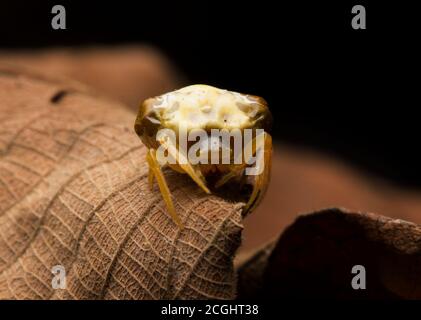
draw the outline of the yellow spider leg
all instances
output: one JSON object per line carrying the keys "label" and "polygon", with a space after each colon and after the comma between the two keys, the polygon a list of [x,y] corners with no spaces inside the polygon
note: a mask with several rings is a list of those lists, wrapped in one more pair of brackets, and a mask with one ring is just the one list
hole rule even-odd
{"label": "yellow spider leg", "polygon": [[263,170],[260,174],[255,176],[253,190],[248,202],[244,208],[244,212],[245,214],[255,209],[262,199],[267,189],[269,183],[270,177],[271,162],[272,144],[272,139],[269,134],[265,133],[264,144],[264,150],[263,157],[257,158],[261,161],[255,164],[258,166],[263,166]]}
{"label": "yellow spider leg", "polygon": [[[226,174],[219,179],[215,184],[215,188],[218,188],[225,184],[230,180],[236,176],[240,174],[240,173],[244,168],[248,166],[248,159],[244,159],[242,162],[242,158],[243,154],[241,152],[236,159],[237,160],[241,159],[241,164],[233,166],[231,171]],[[247,146],[244,146],[244,150],[245,150],[251,146],[252,150],[250,157],[251,156],[255,155],[257,149],[261,148],[260,144],[258,147],[258,141],[262,141],[261,140],[257,140],[257,136],[249,142]],[[267,132],[263,134],[267,135]],[[235,161],[236,163],[240,161]]]}
{"label": "yellow spider leg", "polygon": [[170,191],[167,184],[164,176],[162,172],[159,164],[156,158],[155,149],[150,149],[147,153],[146,159],[149,166],[149,181],[151,181],[151,172],[156,179],[161,193],[166,204],[168,210],[171,216],[178,226],[182,229],[183,225],[176,211],[173,203],[171,197]]}
{"label": "yellow spider leg", "polygon": [[[153,172],[150,168],[149,170],[148,181],[150,189],[152,190],[153,188],[154,177]],[[185,171],[180,168],[178,164],[167,164],[169,165],[171,169],[180,173],[185,173]]]}
{"label": "yellow spider leg", "polygon": [[186,157],[183,153],[178,151],[177,146],[172,143],[170,139],[167,141],[161,140],[160,143],[166,146],[169,154],[177,161],[177,165],[186,173],[187,173],[195,183],[207,193],[210,194],[210,190],[206,186],[204,178],[200,171],[194,169],[192,165],[188,161]]}
{"label": "yellow spider leg", "polygon": [[153,188],[154,174],[151,168],[149,166],[148,181],[148,183],[151,191]]}
{"label": "yellow spider leg", "polygon": [[224,185],[225,184],[230,180],[236,176],[245,168],[247,164],[242,164],[237,167],[232,169],[232,171],[231,171],[220,178],[215,184],[215,188],[218,188]]}
{"label": "yellow spider leg", "polygon": [[183,173],[184,175],[185,171],[183,170],[182,170],[178,164],[174,164],[168,163],[169,167],[175,171],[179,173]]}

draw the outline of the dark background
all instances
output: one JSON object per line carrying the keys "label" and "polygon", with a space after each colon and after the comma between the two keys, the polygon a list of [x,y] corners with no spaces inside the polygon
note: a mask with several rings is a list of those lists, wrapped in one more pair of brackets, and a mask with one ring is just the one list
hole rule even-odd
{"label": "dark background", "polygon": [[[43,1],[2,1],[0,5],[0,48],[35,48],[53,46],[79,46],[95,44],[149,43],[160,48],[193,83],[205,83],[233,90],[260,95],[268,101],[275,118],[274,135],[279,141],[315,147],[334,154],[366,170],[405,185],[421,187],[421,163],[419,119],[417,110],[420,106],[419,92],[420,36],[416,8],[409,5],[409,1],[308,1],[226,1]],[[67,30],[52,30],[51,25],[51,7],[56,4],[65,5],[67,15]],[[363,4],[367,11],[367,30],[353,30],[351,26],[351,7],[357,4]]]}

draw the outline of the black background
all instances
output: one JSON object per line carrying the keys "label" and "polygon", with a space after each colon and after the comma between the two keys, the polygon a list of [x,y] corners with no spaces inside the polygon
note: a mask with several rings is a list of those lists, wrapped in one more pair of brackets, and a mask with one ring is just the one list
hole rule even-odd
{"label": "black background", "polygon": [[[204,315],[197,312],[191,319],[248,319],[253,320],[282,318],[284,314],[291,315],[299,319],[312,319],[316,318],[331,319],[359,319],[363,318],[400,319],[410,319],[419,309],[420,301],[390,301],[384,300],[370,301],[352,300],[344,301],[338,300],[333,303],[329,300],[320,300],[290,299],[282,301],[285,303],[273,303],[273,301],[238,301],[238,304],[256,304],[260,307],[258,316],[248,315]],[[161,315],[162,307],[174,306],[193,307],[206,310],[206,304],[215,305],[234,305],[236,302],[206,301],[127,301],[106,301],[0,301],[1,310],[13,315],[17,318],[39,315],[46,319],[54,319],[61,318],[64,313],[69,318],[109,318],[137,316],[138,318],[163,319],[186,319],[186,317],[177,315],[165,316]]]}
{"label": "black background", "polygon": [[[420,107],[419,90],[420,36],[416,8],[409,5],[410,1],[306,1],[137,1],[2,1],[0,5],[0,48],[30,48],[52,46],[80,46],[91,44],[149,43],[158,47],[173,61],[192,83],[205,83],[229,89],[263,96],[268,101],[275,118],[274,135],[280,141],[311,146],[333,153],[362,168],[402,184],[421,187],[420,121],[416,110]],[[65,5],[67,15],[67,30],[52,30],[51,25],[51,7],[56,4]],[[355,30],[351,29],[352,5],[363,4],[367,11],[367,30]]]}

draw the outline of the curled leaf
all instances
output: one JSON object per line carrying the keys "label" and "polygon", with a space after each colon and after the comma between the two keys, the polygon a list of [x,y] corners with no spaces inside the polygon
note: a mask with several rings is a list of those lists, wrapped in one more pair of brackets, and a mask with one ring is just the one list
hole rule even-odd
{"label": "curled leaf", "polygon": [[[279,240],[269,245],[269,250],[261,251],[243,263],[239,268],[239,298],[255,297],[273,299],[282,297],[333,298],[353,298],[357,299],[376,298],[394,298],[421,299],[421,229],[419,225],[401,220],[388,218],[380,215],[349,212],[338,209],[329,209],[300,217],[280,236]],[[352,280],[357,274],[351,270],[356,266],[364,266],[365,274],[366,288],[357,290],[352,285]],[[257,288],[251,292],[244,289],[251,273]]]}

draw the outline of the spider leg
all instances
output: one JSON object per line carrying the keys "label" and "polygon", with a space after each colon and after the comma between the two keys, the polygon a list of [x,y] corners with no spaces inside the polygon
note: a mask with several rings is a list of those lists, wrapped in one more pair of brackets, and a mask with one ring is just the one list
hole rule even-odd
{"label": "spider leg", "polygon": [[257,157],[256,168],[258,165],[261,169],[263,166],[263,171],[258,175],[254,176],[254,181],[253,190],[251,195],[246,205],[243,210],[244,214],[254,210],[263,198],[268,186],[270,178],[271,161],[272,145],[272,139],[270,135],[265,132],[264,143],[264,149],[263,156]]}
{"label": "spider leg", "polygon": [[153,171],[149,165],[148,181],[148,183],[151,191],[153,189],[154,175]]}
{"label": "spider leg", "polygon": [[240,173],[246,166],[245,164],[241,164],[241,165],[237,167],[233,167],[233,169],[228,173],[224,175],[219,179],[217,181],[215,184],[215,188],[218,188],[222,186],[231,180],[231,179],[240,174]]}
{"label": "spider leg", "polygon": [[169,213],[178,226],[182,229],[183,225],[180,218],[176,212],[174,205],[172,201],[170,191],[163,174],[159,164],[156,158],[156,149],[149,149],[146,156],[146,159],[149,166],[149,182],[151,187],[151,180],[153,183],[153,178],[155,177]]}
{"label": "spider leg", "polygon": [[239,189],[242,190],[247,181],[247,175],[243,174],[245,173],[243,172],[241,177],[240,180],[240,184]]}
{"label": "spider leg", "polygon": [[183,153],[178,150],[176,145],[169,139],[165,140],[160,138],[160,143],[166,146],[168,152],[177,162],[178,167],[183,171],[189,175],[194,182],[204,191],[209,194],[212,192],[207,188],[205,179],[200,171],[195,169],[188,161],[187,157]]}
{"label": "spider leg", "polygon": [[[231,171],[221,177],[215,184],[215,188],[218,188],[230,181],[234,177],[239,175],[248,165],[248,160],[250,159],[244,159],[244,162],[242,159],[243,154],[241,152],[237,157],[235,163],[241,162],[241,164],[235,165],[233,165]],[[251,146],[252,153],[251,151],[250,157],[255,155],[257,150],[262,147],[261,142],[260,144],[258,143],[262,141],[260,138],[259,140],[255,137],[246,145],[244,146],[244,150],[245,150]],[[267,135],[269,134],[265,133],[263,134]],[[264,141],[263,139],[263,143],[264,145]]]}

